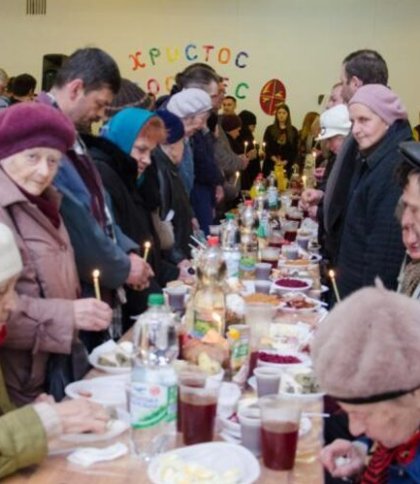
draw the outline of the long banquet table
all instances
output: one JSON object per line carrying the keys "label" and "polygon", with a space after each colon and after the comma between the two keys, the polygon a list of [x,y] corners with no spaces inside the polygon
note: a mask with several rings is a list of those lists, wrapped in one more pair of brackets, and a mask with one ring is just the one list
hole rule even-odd
{"label": "long banquet table", "polygon": [[[40,465],[21,471],[2,481],[8,484],[26,483],[31,484],[112,484],[120,483],[133,484],[146,484],[151,483],[147,476],[147,464],[133,456],[129,455],[110,462],[99,463],[87,468],[74,465],[67,461],[67,452],[61,454],[48,456]],[[316,458],[311,463],[303,463],[298,460],[292,472],[270,471],[261,463],[261,473],[257,482],[263,484],[322,484],[324,480],[322,466]],[[129,431],[111,440],[89,444],[83,444],[83,446],[105,447],[117,442],[122,442],[129,445]],[[86,377],[91,378],[105,375],[97,370],[92,370]],[[321,441],[317,440],[317,451],[321,449]],[[318,422],[312,425],[322,425],[320,418]],[[78,444],[72,444],[73,449]]]}
{"label": "long banquet table", "polygon": [[[19,472],[3,481],[8,484],[28,483],[33,484],[111,484],[118,483],[133,484],[147,484],[152,482],[147,476],[147,464],[133,456],[128,455],[113,461],[95,464],[87,468],[77,466],[67,461],[68,452],[64,452],[58,455],[50,455],[39,465]],[[323,421],[321,417],[316,417],[312,419],[312,428],[309,436],[298,440],[297,461],[293,470],[289,472],[272,471],[263,466],[260,458],[261,473],[257,482],[263,484],[324,484],[324,478],[322,466],[316,457],[321,449],[322,443],[322,431]],[[125,433],[111,440],[79,445],[89,447],[105,447],[120,441],[129,446],[129,431]],[[85,378],[87,379],[106,375],[98,370],[92,369]],[[303,462],[305,450],[308,444],[308,438],[311,449],[309,462]],[[307,410],[309,411],[322,412],[322,400],[313,408]],[[129,330],[121,339],[131,339],[131,334]],[[64,444],[66,448],[75,448],[79,444]],[[308,316],[301,319],[311,323],[313,316]],[[182,446],[180,440],[178,446]]]}

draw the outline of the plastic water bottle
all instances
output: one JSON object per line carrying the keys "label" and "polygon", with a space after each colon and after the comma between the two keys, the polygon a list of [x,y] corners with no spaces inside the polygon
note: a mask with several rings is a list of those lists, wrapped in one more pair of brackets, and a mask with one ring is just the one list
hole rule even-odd
{"label": "plastic water bottle", "polygon": [[133,332],[135,355],[131,376],[128,403],[130,416],[131,430],[130,440],[133,453],[147,461],[155,455],[164,451],[172,444],[176,434],[177,390],[177,376],[170,363],[178,356],[178,346],[176,330],[173,314],[164,304],[163,294],[151,294],[148,299],[148,310],[141,314],[135,323]]}
{"label": "plastic water bottle", "polygon": [[197,335],[202,337],[210,330],[214,330],[224,336],[226,311],[224,288],[223,286],[226,273],[226,265],[223,256],[223,254],[218,245],[219,241],[217,236],[210,236],[208,239],[208,247],[201,256],[197,269],[197,287],[193,299],[193,324],[192,331]]}

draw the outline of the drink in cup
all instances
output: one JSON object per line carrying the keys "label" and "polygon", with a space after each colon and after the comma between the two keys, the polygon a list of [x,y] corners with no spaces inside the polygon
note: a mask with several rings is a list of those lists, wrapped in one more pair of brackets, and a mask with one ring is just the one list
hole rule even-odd
{"label": "drink in cup", "polygon": [[262,249],[261,254],[261,262],[270,264],[272,268],[276,268],[278,264],[279,255],[280,253],[280,249],[275,247],[274,247],[270,246]]}
{"label": "drink in cup", "polygon": [[215,419],[220,382],[207,377],[205,385],[201,387],[186,385],[181,382],[180,389],[180,406],[181,428],[183,435],[183,442],[187,445],[209,442],[213,440]]}
{"label": "drink in cup", "polygon": [[279,390],[281,375],[281,370],[277,368],[269,367],[258,367],[254,369],[254,374],[256,379],[257,387],[257,393],[258,397],[264,397],[262,396],[277,394]]}
{"label": "drink in cup", "polygon": [[294,466],[298,437],[301,410],[299,402],[296,398],[276,395],[264,396],[258,401],[261,409],[261,438],[262,456],[264,465],[270,469],[275,470],[291,470]]}
{"label": "drink in cup", "polygon": [[271,272],[272,266],[272,264],[267,262],[260,262],[255,265],[255,279],[258,280],[268,280]]}
{"label": "drink in cup", "polygon": [[293,242],[295,241],[297,235],[298,223],[294,221],[288,221],[284,224],[283,228],[284,232],[284,238],[286,241]]}
{"label": "drink in cup", "polygon": [[187,286],[181,286],[179,287],[169,287],[165,289],[167,296],[168,300],[168,304],[173,312],[178,313],[184,313],[185,309],[185,300],[187,292]]}
{"label": "drink in cup", "polygon": [[[178,375],[178,379],[179,385],[200,388],[204,387],[206,382],[206,375],[204,372],[196,371],[183,371]],[[178,391],[177,400],[177,432],[182,432],[182,419],[181,410],[180,395],[180,391]]]}

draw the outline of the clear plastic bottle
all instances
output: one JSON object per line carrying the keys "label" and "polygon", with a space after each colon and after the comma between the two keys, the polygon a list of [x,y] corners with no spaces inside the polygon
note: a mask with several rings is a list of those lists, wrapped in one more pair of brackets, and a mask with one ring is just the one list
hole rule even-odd
{"label": "clear plastic bottle", "polygon": [[226,213],[226,221],[223,226],[222,230],[222,234],[221,245],[223,250],[228,249],[232,249],[237,245],[238,241],[238,226],[235,219],[235,215],[231,213]]}
{"label": "clear plastic bottle", "polygon": [[204,336],[210,329],[214,329],[222,335],[224,335],[226,310],[224,287],[224,279],[226,275],[226,265],[223,257],[223,253],[219,247],[219,240],[217,236],[208,237],[208,247],[202,255],[199,261],[197,269],[197,288],[193,300],[193,332],[200,336]]}
{"label": "clear plastic bottle", "polygon": [[163,294],[150,294],[148,300],[148,309],[140,315],[134,326],[133,337],[135,352],[129,390],[128,407],[130,415],[131,427],[130,440],[133,453],[147,461],[173,444],[176,433],[177,391],[177,376],[170,363],[178,356],[178,346],[177,335],[173,315],[164,304]]}
{"label": "clear plastic bottle", "polygon": [[253,279],[255,276],[255,266],[257,258],[257,250],[258,248],[256,230],[255,226],[256,222],[256,215],[253,206],[253,201],[248,199],[245,203],[245,208],[242,214],[241,221],[242,222],[241,229],[241,256],[239,268],[239,274],[241,278],[248,279]]}

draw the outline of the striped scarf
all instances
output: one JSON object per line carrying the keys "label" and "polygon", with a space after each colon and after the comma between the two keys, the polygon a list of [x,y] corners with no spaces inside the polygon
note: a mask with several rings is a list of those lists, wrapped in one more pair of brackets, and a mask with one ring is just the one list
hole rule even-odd
{"label": "striped scarf", "polygon": [[387,484],[389,481],[389,469],[392,463],[407,464],[413,460],[420,442],[420,431],[417,431],[408,442],[392,449],[388,449],[381,444],[378,444],[362,477],[361,484]]}

